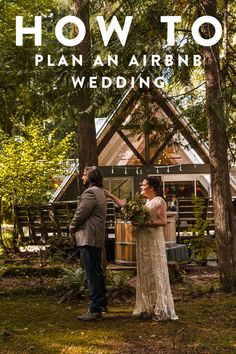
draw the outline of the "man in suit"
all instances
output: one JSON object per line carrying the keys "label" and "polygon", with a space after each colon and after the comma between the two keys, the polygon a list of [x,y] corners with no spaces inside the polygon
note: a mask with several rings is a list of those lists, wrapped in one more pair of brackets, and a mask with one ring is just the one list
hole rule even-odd
{"label": "man in suit", "polygon": [[85,167],[82,178],[83,184],[86,189],[82,195],[78,204],[76,211],[69,228],[71,233],[75,239],[76,244],[80,249],[80,255],[82,259],[87,278],[90,296],[89,310],[87,314],[78,317],[79,320],[90,321],[96,320],[102,318],[102,312],[106,309],[107,303],[105,279],[102,267],[102,248],[104,248],[105,236],[105,226],[107,203],[103,188],[103,179],[101,174],[97,167],[93,166],[94,167]]}

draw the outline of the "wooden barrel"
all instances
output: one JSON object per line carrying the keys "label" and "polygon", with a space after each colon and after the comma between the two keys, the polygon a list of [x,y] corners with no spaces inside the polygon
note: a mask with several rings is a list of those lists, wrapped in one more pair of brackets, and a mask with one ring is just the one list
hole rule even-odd
{"label": "wooden barrel", "polygon": [[164,227],[163,228],[164,237],[166,242],[169,241],[176,242],[176,217],[177,213],[175,212],[167,212],[167,225]]}
{"label": "wooden barrel", "polygon": [[120,264],[129,265],[131,266],[136,265],[136,243],[134,229],[131,223],[126,223],[128,222],[121,221],[121,219],[116,219],[115,230],[115,263]]}
{"label": "wooden barrel", "polygon": [[[115,263],[120,264],[128,265],[133,266],[131,265],[136,265],[136,241],[134,229],[131,223],[125,222],[118,218],[117,217],[115,225]],[[167,212],[167,225],[163,228],[164,238],[166,242],[170,242],[176,243],[176,218],[177,212]]]}

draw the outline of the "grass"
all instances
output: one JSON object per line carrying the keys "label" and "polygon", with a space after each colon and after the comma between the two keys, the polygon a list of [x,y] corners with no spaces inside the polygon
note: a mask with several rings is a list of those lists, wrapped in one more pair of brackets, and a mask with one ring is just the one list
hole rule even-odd
{"label": "grass", "polygon": [[151,353],[165,354],[174,353],[178,354],[205,353],[213,354],[230,353],[236,353],[236,326],[235,322],[236,308],[236,299],[235,294],[226,294],[220,291],[217,274],[198,273],[184,276],[184,282],[173,285],[173,291],[175,299],[176,311],[180,320],[176,322],[165,322],[159,323],[141,320],[132,316],[132,311],[134,304],[134,298],[124,299],[114,298],[110,304],[109,311],[101,321],[93,323],[85,323],[75,320],[78,315],[86,310],[86,299],[79,303],[60,304],[56,296],[47,296],[40,294],[23,296],[19,294],[2,297],[0,301],[0,354],[18,353],[51,354],[57,353],[76,354],[94,353],[98,354],[119,353],[125,354],[130,353],[146,354]]}

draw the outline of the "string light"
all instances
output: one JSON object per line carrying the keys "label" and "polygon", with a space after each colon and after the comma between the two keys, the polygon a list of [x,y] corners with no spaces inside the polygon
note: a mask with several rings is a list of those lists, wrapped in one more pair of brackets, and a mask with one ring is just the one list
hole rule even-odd
{"label": "string light", "polygon": [[[156,174],[165,173],[170,173],[172,168],[176,171],[176,168],[179,168],[179,172],[183,172],[183,168],[182,164],[177,164],[179,165],[172,165],[158,166],[154,166],[152,167],[156,170]],[[141,167],[139,166],[133,166],[134,171],[136,174],[137,175],[142,175],[143,173],[143,171]],[[130,167],[132,170],[132,166],[130,166],[127,168],[127,166],[115,166],[116,170],[117,169],[121,168],[124,172],[125,175],[128,175],[128,169]],[[111,166],[111,174],[114,174],[115,172],[114,166]],[[194,165],[195,169],[197,166],[195,163]]]}

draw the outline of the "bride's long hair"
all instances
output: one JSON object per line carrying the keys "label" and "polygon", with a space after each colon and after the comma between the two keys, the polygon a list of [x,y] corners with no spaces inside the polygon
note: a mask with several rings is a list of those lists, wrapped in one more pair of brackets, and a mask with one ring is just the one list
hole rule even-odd
{"label": "bride's long hair", "polygon": [[163,192],[162,185],[160,179],[156,176],[149,176],[145,178],[147,181],[149,186],[153,188],[155,193],[157,196],[161,196],[163,199]]}

